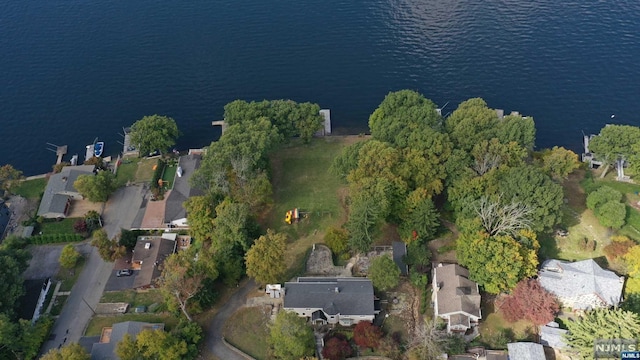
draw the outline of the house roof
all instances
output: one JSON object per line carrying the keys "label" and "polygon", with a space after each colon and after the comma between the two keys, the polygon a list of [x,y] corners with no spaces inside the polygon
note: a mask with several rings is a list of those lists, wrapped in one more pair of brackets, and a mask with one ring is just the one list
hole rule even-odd
{"label": "house roof", "polygon": [[446,265],[439,265],[435,267],[435,280],[439,289],[437,293],[437,311],[439,315],[443,315],[462,312],[478,317],[481,317],[480,305],[481,301],[477,283],[468,279],[469,275],[468,270],[456,264],[448,264]]}
{"label": "house roof", "polygon": [[[165,259],[174,252],[176,242],[162,237],[140,236],[134,248],[132,262],[136,263],[141,262],[140,269],[136,275],[132,287],[137,288],[152,285],[153,281],[161,275],[161,271],[162,265]],[[145,247],[149,244],[149,249]]]}
{"label": "house roof", "polygon": [[508,360],[545,360],[544,349],[542,345],[536,343],[526,342],[518,342],[516,343],[511,343],[507,344],[508,352]]}
{"label": "house roof", "polygon": [[93,174],[95,166],[93,165],[82,165],[80,166],[67,166],[63,167],[60,173],[52,175],[47,183],[38,211],[38,215],[54,212],[55,213],[61,213],[64,211],[59,211],[63,203],[66,207],[66,202],[69,198],[63,194],[78,194],[77,190],[73,187],[73,184],[80,175]]}
{"label": "house roof", "polygon": [[135,338],[136,335],[146,329],[157,330],[164,330],[164,324],[160,323],[150,323],[131,321],[116,323],[112,326],[109,342],[101,343],[94,343],[91,350],[91,360],[106,360],[119,359],[116,355],[114,351],[116,347],[117,343],[121,341],[125,334],[129,334]]}
{"label": "house roof", "polygon": [[[165,205],[165,213],[164,217],[166,223],[176,220],[186,218],[186,211],[182,204],[190,197],[202,195],[204,194],[201,190],[190,187],[189,180],[197,168],[199,168],[201,160],[201,155],[197,154],[192,154],[180,157],[178,165],[179,169],[176,174],[173,187],[169,195]],[[182,176],[178,176],[181,172]]]}
{"label": "house roof", "polygon": [[356,315],[374,315],[374,295],[372,283],[369,279],[361,278],[298,278],[296,282],[285,282],[284,308],[321,308],[326,314],[333,315],[339,314],[343,316]]}
{"label": "house roof", "polygon": [[393,255],[393,259],[394,261],[401,271],[401,274],[406,276],[408,273],[408,265],[404,262],[404,258],[407,253],[407,245],[403,242],[395,241],[392,243]]}
{"label": "house roof", "polygon": [[548,260],[543,263],[542,269],[539,273],[539,281],[544,288],[559,297],[574,297],[580,295],[591,294],[595,294],[603,300],[608,306],[617,306],[621,299],[621,295],[624,283],[623,278],[618,276],[611,271],[602,269],[593,259],[585,260],[571,263],[559,260]]}
{"label": "house roof", "polygon": [[566,343],[564,339],[564,336],[568,331],[564,329],[560,329],[558,323],[552,322],[548,324],[540,327],[540,343],[543,345],[558,349],[566,348]]}

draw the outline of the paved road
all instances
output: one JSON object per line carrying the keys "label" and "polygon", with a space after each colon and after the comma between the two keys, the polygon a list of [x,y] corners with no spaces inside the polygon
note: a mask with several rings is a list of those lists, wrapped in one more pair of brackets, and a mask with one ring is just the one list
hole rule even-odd
{"label": "paved road", "polygon": [[223,327],[230,316],[237,310],[245,304],[248,293],[255,290],[257,286],[253,279],[243,282],[239,289],[229,299],[216,315],[211,323],[206,339],[206,349],[216,357],[225,360],[247,360],[228,348],[222,341]]}
{"label": "paved road", "polygon": [[[83,334],[101,297],[108,279],[112,273],[114,264],[103,261],[100,257],[96,248],[91,247],[88,253],[83,254],[87,260],[83,270],[72,290],[70,295],[53,327],[51,338],[42,346],[41,353],[45,353],[50,349],[72,342],[77,342]],[[128,228],[135,217],[142,201],[142,186],[131,186],[118,189],[111,197],[103,212],[104,228],[110,238],[112,238],[119,233],[121,228]]]}

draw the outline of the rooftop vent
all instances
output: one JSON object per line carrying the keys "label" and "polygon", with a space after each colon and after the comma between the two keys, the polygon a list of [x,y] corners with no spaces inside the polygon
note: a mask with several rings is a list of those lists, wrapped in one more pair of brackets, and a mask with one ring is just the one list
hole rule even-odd
{"label": "rooftop vent", "polygon": [[145,249],[150,249],[151,245],[150,241],[149,243],[145,243]]}
{"label": "rooftop vent", "polygon": [[339,288],[337,287],[334,288],[335,293],[339,293]]}

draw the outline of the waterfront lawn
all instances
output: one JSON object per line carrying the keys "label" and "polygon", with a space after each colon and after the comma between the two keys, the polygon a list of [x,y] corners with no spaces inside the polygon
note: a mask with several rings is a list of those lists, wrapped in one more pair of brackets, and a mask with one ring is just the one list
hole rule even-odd
{"label": "waterfront lawn", "polygon": [[37,178],[39,179],[25,180],[11,187],[10,193],[21,196],[28,199],[39,199],[44,192],[47,182],[47,178]]}
{"label": "waterfront lawn", "polygon": [[[291,242],[288,246],[286,262],[293,268],[305,268],[301,263],[304,258],[304,254],[311,248],[312,244],[322,242],[325,230],[331,226],[339,226],[345,221],[346,213],[341,201],[346,191],[346,185],[339,180],[337,176],[330,173],[330,168],[334,158],[349,144],[362,139],[356,136],[337,137],[330,137],[313,139],[310,144],[303,144],[296,140],[280,149],[271,156],[271,164],[274,202],[269,211],[262,220],[264,227],[273,229],[287,234]],[[284,222],[286,212],[295,208],[308,215],[298,223],[289,225]]]}
{"label": "waterfront lawn", "polygon": [[177,165],[171,165],[167,164],[164,169],[162,175],[162,179],[164,184],[168,184],[169,185],[165,185],[167,191],[173,188],[176,173],[177,169]]}
{"label": "waterfront lawn", "polygon": [[154,170],[153,168],[158,162],[157,158],[146,158],[139,160],[135,177],[135,182],[149,182],[153,178]]}
{"label": "waterfront lawn", "polygon": [[58,234],[76,234],[73,228],[73,224],[80,218],[66,218],[59,221],[55,220],[46,220],[39,224],[39,228],[43,235]]}
{"label": "waterfront lawn", "polygon": [[130,304],[130,309],[133,310],[139,306],[144,306],[148,307],[153,304],[160,304],[164,303],[164,298],[159,289],[152,289],[144,292],[138,292],[134,290],[112,291],[103,293],[100,303],[109,303],[124,302]]}
{"label": "waterfront lawn", "polygon": [[138,163],[133,160],[128,160],[124,159],[122,163],[117,169],[116,180],[117,187],[125,186],[129,182],[136,182],[136,175],[138,168]]}
{"label": "waterfront lawn", "polygon": [[179,319],[167,313],[159,314],[132,314],[108,315],[97,315],[92,318],[88,325],[84,336],[98,336],[101,334],[103,327],[110,327],[116,323],[130,321],[135,321],[155,323],[165,323],[165,331],[169,331],[178,324]]}
{"label": "waterfront lawn", "polygon": [[242,308],[235,312],[227,321],[224,326],[223,335],[229,343],[258,360],[267,358],[269,330],[268,326],[269,320],[269,311],[268,307],[249,307]]}

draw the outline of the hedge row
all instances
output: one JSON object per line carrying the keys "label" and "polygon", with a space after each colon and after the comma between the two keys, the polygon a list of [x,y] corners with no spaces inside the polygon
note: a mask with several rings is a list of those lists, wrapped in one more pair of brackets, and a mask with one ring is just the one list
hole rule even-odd
{"label": "hedge row", "polygon": [[39,235],[33,236],[29,238],[30,243],[38,245],[43,244],[50,244],[70,242],[77,242],[82,241],[86,238],[79,234],[47,234],[45,235]]}
{"label": "hedge row", "polygon": [[162,177],[163,172],[165,167],[166,167],[166,162],[159,158],[151,181],[151,188],[159,188],[158,182]]}

